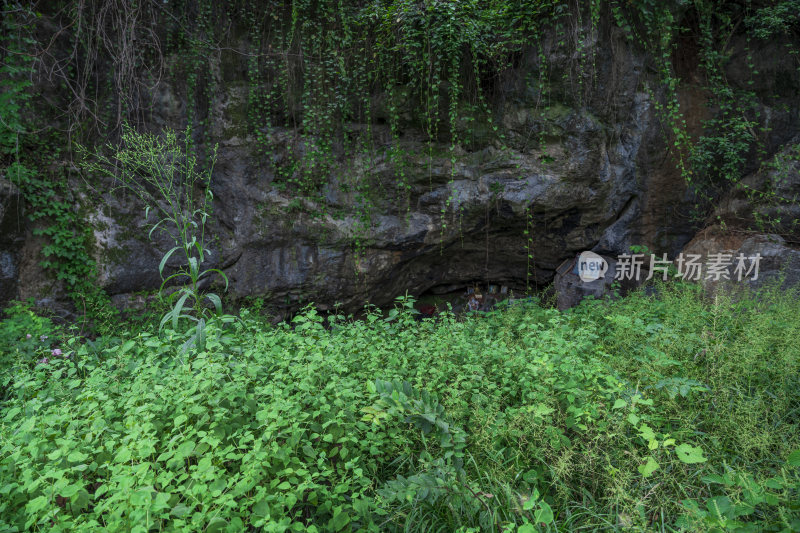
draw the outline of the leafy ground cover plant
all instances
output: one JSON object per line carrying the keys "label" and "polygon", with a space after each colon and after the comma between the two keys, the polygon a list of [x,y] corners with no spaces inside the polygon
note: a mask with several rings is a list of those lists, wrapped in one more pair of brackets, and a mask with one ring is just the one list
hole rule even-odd
{"label": "leafy ground cover plant", "polygon": [[567,313],[545,308],[531,301],[461,320],[445,312],[438,320],[416,320],[406,298],[391,316],[369,310],[363,320],[335,319],[328,329],[312,307],[287,324],[268,327],[244,313],[228,335],[220,336],[212,322],[205,347],[178,361],[168,341],[145,331],[88,344],[67,338],[62,347],[70,356],[39,365],[20,339],[2,347],[4,360],[19,361],[0,370],[4,393],[0,416],[0,530],[95,531],[495,531],[798,531],[800,491],[800,355],[794,339],[800,328],[797,292],[766,291],[753,298],[710,300],[690,285],[661,287],[658,298],[637,293],[616,302],[590,301]]}

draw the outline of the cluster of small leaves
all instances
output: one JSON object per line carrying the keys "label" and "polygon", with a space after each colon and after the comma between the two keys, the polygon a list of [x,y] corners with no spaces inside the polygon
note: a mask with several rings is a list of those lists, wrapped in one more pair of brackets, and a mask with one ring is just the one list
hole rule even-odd
{"label": "cluster of small leaves", "polygon": [[[692,498],[681,502],[687,512],[678,520],[678,525],[687,530],[709,529],[723,532],[770,531],[795,531],[800,529],[800,502],[800,477],[797,472],[800,465],[800,449],[790,454],[775,476],[759,481],[751,474],[729,469],[723,474],[711,474],[703,477],[702,481],[708,485],[711,492],[724,494],[711,497],[700,503]],[[752,523],[754,517],[763,517],[757,524]],[[776,508],[778,512],[764,512]]]}
{"label": "cluster of small leaves", "polygon": [[[755,82],[751,78],[744,89],[735,87],[726,80],[725,70],[732,56],[731,38],[739,30],[741,21],[756,39],[766,39],[773,35],[790,33],[797,22],[797,3],[793,1],[779,2],[756,9],[748,6],[744,11],[734,4],[724,5],[706,0],[663,2],[648,0],[629,7],[612,1],[612,12],[619,27],[648,51],[654,60],[660,88],[664,95],[662,102],[652,88],[648,88],[656,110],[663,121],[676,166],[698,196],[696,217],[704,219],[715,198],[739,184],[754,155],[764,156],[760,142],[763,125],[760,119],[758,101],[751,87]],[[699,47],[700,69],[705,77],[705,89],[715,97],[708,99],[711,117],[703,122],[703,133],[696,139],[689,135],[684,112],[680,107],[677,94],[680,84],[672,62],[679,32],[696,32]],[[746,49],[749,70],[753,79],[759,74],[752,57],[749,40]],[[698,20],[698,28],[685,27],[688,13]]]}
{"label": "cluster of small leaves", "polygon": [[[716,96],[713,101],[714,115],[703,123],[704,133],[693,146],[690,159],[695,177],[705,185],[706,193],[710,197],[714,195],[714,185],[735,183],[742,179],[748,156],[757,140],[758,116],[758,105],[755,93],[751,90],[735,89],[728,84],[724,75],[724,68],[729,61],[731,52],[725,45],[735,25],[734,19],[724,10],[716,9],[712,2],[695,2],[703,20],[700,39],[703,68],[706,74],[708,90]],[[758,71],[750,58],[748,66],[757,77]],[[754,84],[752,78],[747,84]]]}
{"label": "cluster of small leaves", "polygon": [[800,1],[796,0],[785,0],[772,5],[761,7],[748,17],[745,22],[749,28],[751,28],[755,37],[759,39],[769,39],[784,34],[790,33],[800,22]]}
{"label": "cluster of small leaves", "polygon": [[[796,206],[800,200],[800,195],[792,190],[790,185],[792,177],[800,171],[800,144],[789,145],[781,154],[775,155],[772,160],[765,162],[760,169],[761,174],[766,174],[767,178],[758,188],[742,182],[741,187],[750,201],[754,204],[753,214],[756,227],[762,231],[779,234],[794,235],[800,225],[800,218],[792,218],[791,210],[784,215],[780,212],[780,208]],[[778,209],[777,214],[772,210]]]}
{"label": "cluster of small leaves", "polygon": [[68,290],[76,297],[93,294],[94,262],[91,256],[92,240],[91,228],[82,222],[82,215],[79,211],[80,204],[68,184],[67,175],[64,169],[53,170],[47,167],[60,155],[60,148],[53,148],[60,140],[51,136],[30,133],[34,126],[24,117],[29,116],[32,93],[31,77],[34,59],[29,52],[32,40],[23,34],[20,21],[28,12],[23,8],[3,12],[0,24],[3,35],[0,45],[2,56],[0,67],[0,171],[22,191],[26,206],[27,219],[36,222],[33,233],[45,237],[41,264],[58,279],[64,282]]}
{"label": "cluster of small leaves", "polygon": [[[10,306],[3,310],[4,319],[0,323],[0,344],[7,346],[15,346],[24,356],[28,360],[38,360],[50,354],[57,337],[57,330],[49,318],[40,316],[33,312],[29,303],[13,302]],[[0,359],[0,366],[7,369],[13,362],[6,359]],[[0,352],[4,355],[9,351],[5,350]]]}

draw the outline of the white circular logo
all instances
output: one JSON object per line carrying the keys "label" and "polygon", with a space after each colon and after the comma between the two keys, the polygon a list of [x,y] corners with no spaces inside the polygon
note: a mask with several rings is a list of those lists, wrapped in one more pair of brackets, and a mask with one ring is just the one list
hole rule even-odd
{"label": "white circular logo", "polygon": [[577,272],[580,279],[585,282],[590,282],[598,279],[603,278],[608,269],[608,263],[599,255],[590,251],[583,251],[578,258]]}

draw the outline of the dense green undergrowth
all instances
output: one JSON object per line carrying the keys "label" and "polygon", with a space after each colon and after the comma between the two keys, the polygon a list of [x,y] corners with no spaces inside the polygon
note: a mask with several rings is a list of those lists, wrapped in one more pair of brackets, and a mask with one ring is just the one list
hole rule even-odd
{"label": "dense green undergrowth", "polygon": [[176,531],[537,531],[611,530],[800,531],[800,366],[798,294],[774,290],[734,301],[722,296],[712,300],[690,285],[662,286],[658,298],[638,293],[614,302],[591,301],[564,313],[528,301],[482,316],[417,321],[407,300],[388,316],[371,311],[363,321],[335,320],[328,328],[311,308],[288,324],[270,326],[247,312],[226,331],[209,331],[205,351],[180,355],[178,341],[143,330],[85,342],[65,334],[18,305],[0,325],[2,367],[0,375],[0,531]]}

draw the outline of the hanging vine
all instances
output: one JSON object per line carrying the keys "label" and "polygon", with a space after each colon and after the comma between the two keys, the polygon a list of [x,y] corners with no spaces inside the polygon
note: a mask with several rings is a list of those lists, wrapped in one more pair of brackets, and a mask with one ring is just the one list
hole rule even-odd
{"label": "hanging vine", "polygon": [[[529,82],[537,100],[529,138],[544,152],[551,133],[551,107],[562,101],[584,107],[592,101],[597,75],[597,39],[612,25],[651,60],[643,82],[664,128],[676,169],[707,203],[740,180],[749,161],[764,156],[764,122],[753,88],[732,87],[723,75],[731,53],[729,36],[748,30],[751,40],[795,35],[800,16],[798,0],[784,0],[740,8],[706,0],[630,1],[624,0],[373,0],[179,0],[168,2],[113,0],[55,4],[48,17],[62,29],[49,43],[32,41],[34,70],[40,78],[59,83],[67,97],[55,107],[63,122],[66,152],[77,142],[113,138],[123,121],[142,126],[152,119],[156,90],[167,72],[172,88],[186,105],[182,115],[201,154],[213,144],[213,123],[226,61],[240,62],[246,87],[246,130],[265,175],[291,199],[290,208],[323,224],[327,217],[349,217],[356,222],[352,239],[356,257],[365,257],[378,213],[411,214],[414,197],[425,193],[424,173],[415,174],[412,168],[426,167],[428,191],[434,189],[434,168],[448,166],[447,193],[438,209],[442,240],[464,213],[455,195],[459,160],[464,152],[489,143],[506,152],[515,141],[498,120],[502,113],[498,80],[524,57],[535,58]],[[716,95],[701,136],[691,137],[678,98],[680,82],[673,63],[677,38],[686,28],[687,12],[696,14],[700,64],[706,90]],[[531,251],[531,209],[526,210],[527,274],[535,271]],[[797,58],[796,40],[787,38],[787,53]],[[62,202],[70,200],[68,187],[56,194]],[[563,65],[552,60],[560,54],[567,58]],[[759,75],[748,55],[753,78]],[[410,149],[421,138],[423,149]]]}

